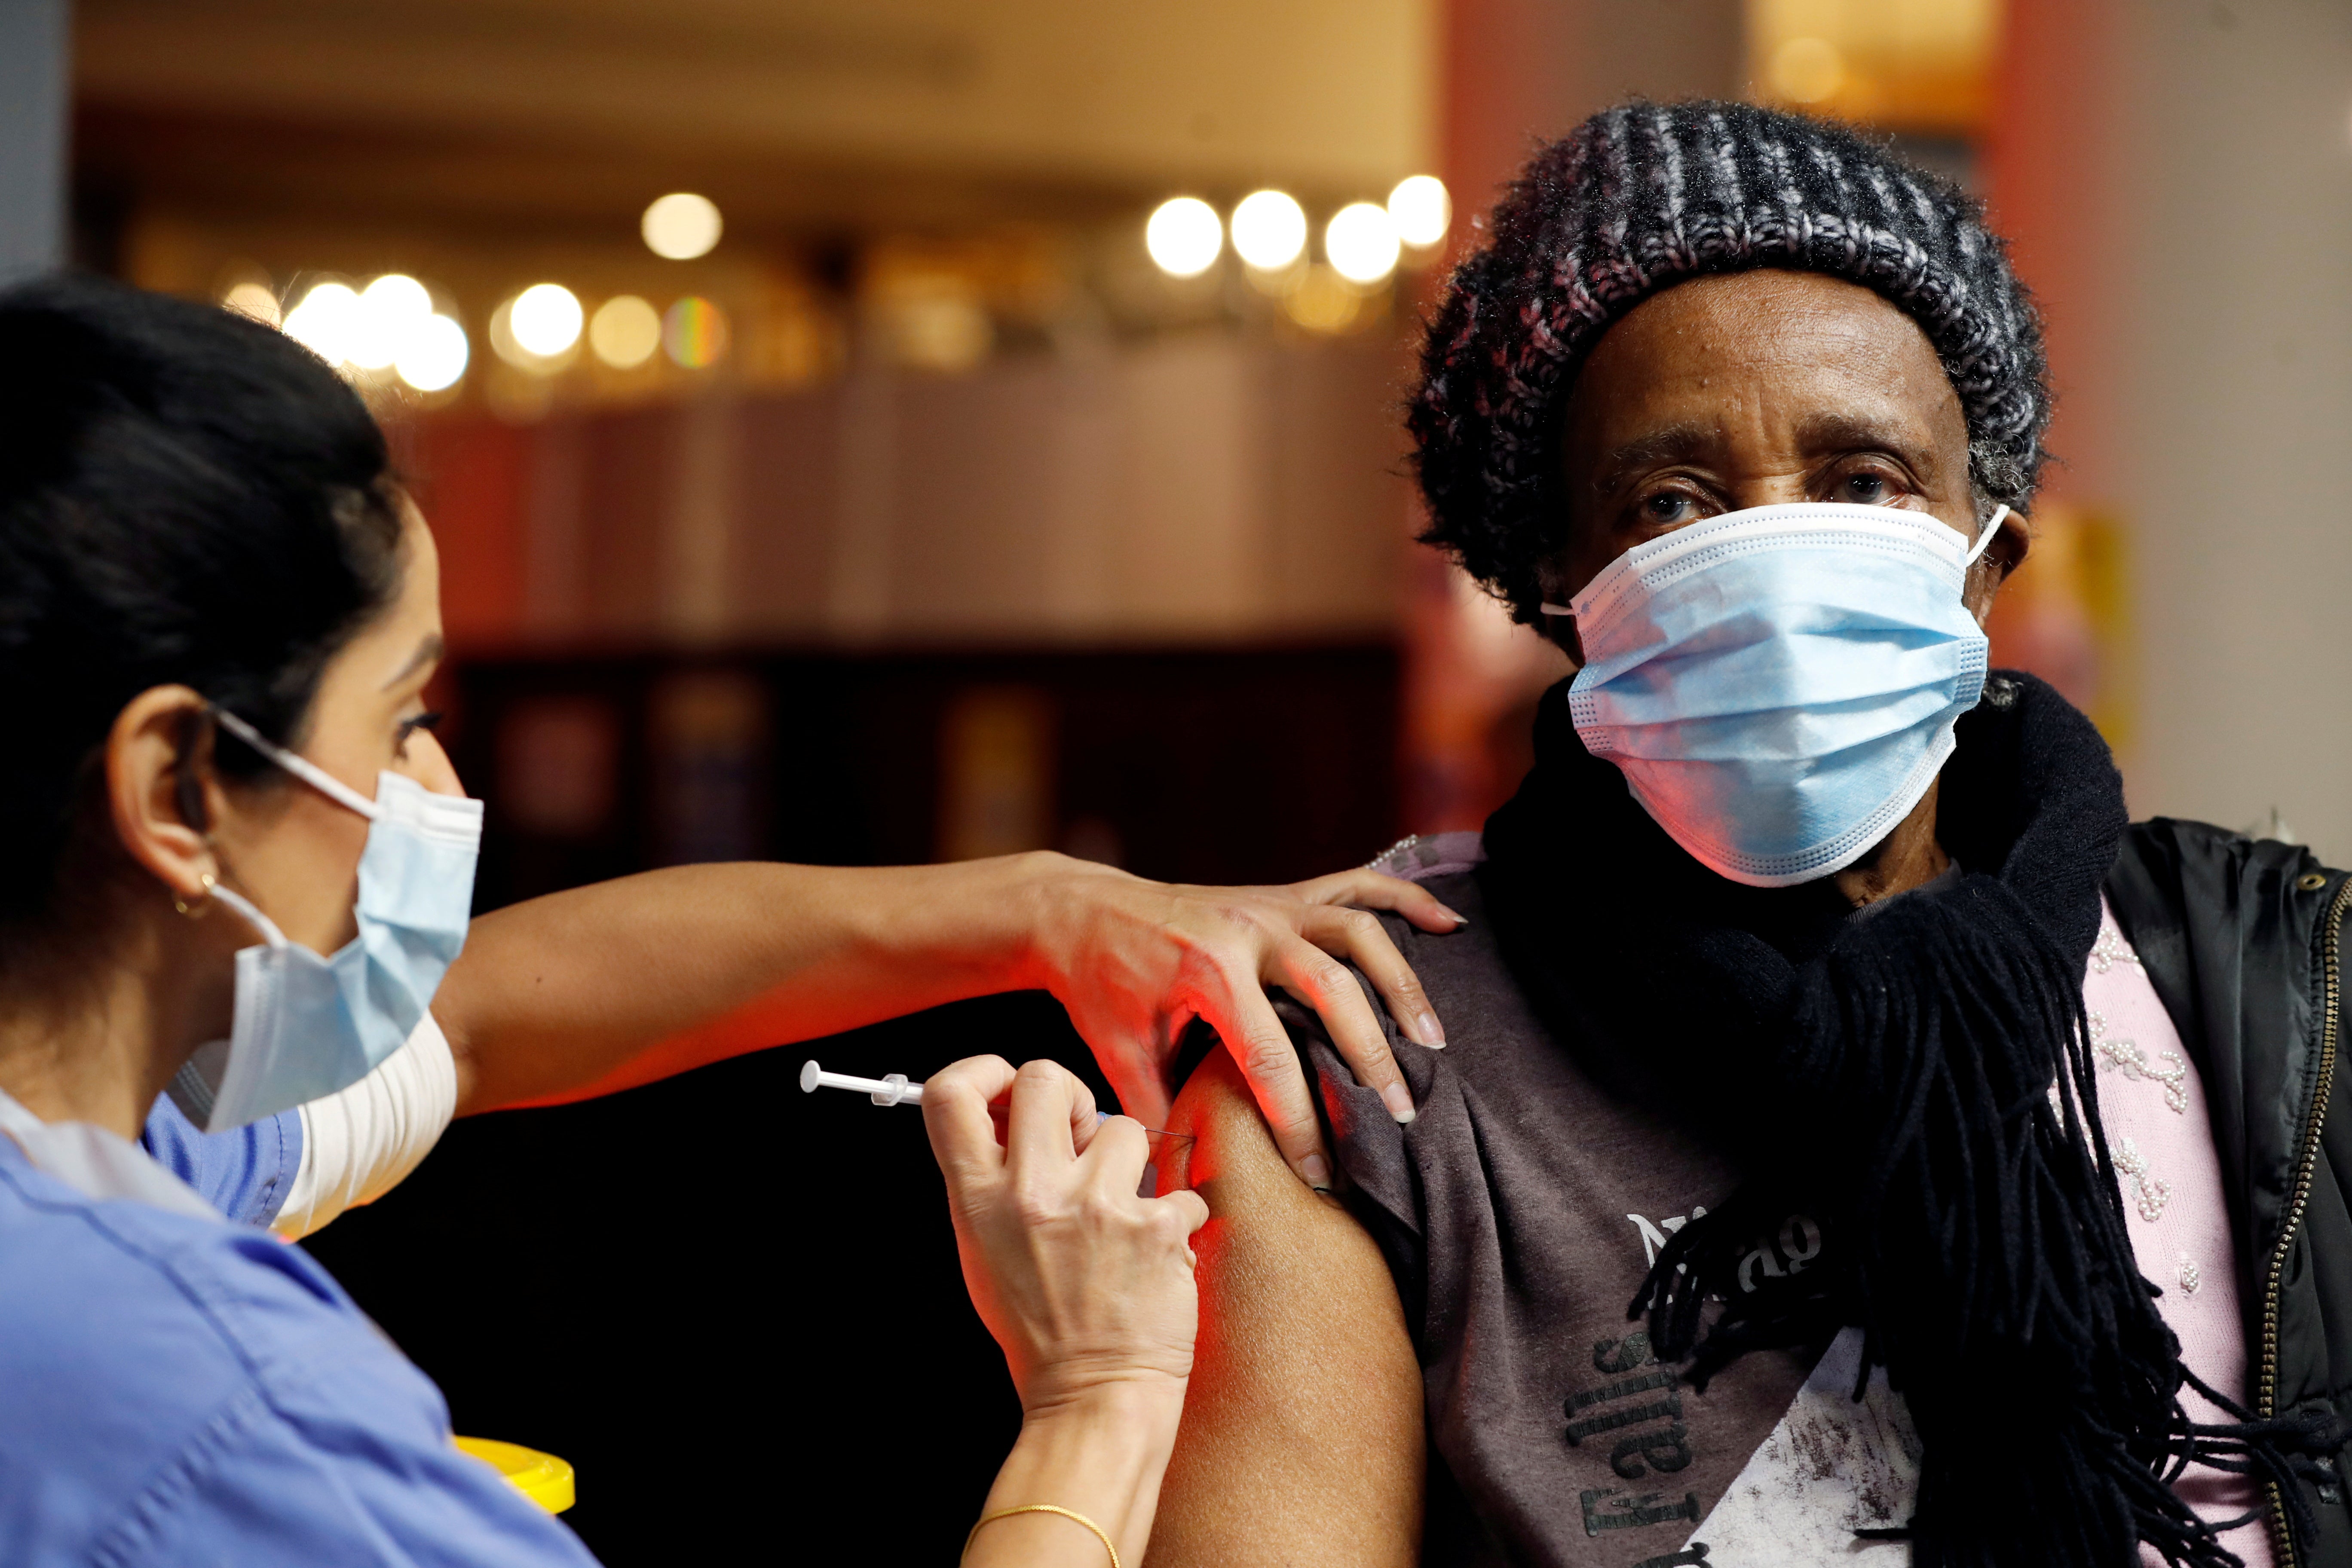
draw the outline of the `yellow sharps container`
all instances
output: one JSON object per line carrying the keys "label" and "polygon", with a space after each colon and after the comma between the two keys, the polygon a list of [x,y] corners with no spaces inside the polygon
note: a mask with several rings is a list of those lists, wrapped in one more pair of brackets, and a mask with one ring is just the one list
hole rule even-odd
{"label": "yellow sharps container", "polygon": [[559,1514],[574,1505],[576,1499],[573,1466],[562,1458],[517,1445],[482,1438],[460,1436],[454,1438],[457,1448],[491,1465],[516,1489],[551,1514]]}

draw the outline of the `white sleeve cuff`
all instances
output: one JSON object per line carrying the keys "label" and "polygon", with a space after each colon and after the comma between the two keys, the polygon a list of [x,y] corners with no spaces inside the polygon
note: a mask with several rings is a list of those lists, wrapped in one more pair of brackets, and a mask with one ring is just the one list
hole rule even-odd
{"label": "white sleeve cuff", "polygon": [[320,1229],[348,1208],[371,1203],[404,1180],[432,1149],[454,1116],[457,1089],[454,1058],[446,1038],[428,1010],[401,1047],[352,1088],[299,1107],[303,1142],[298,1169],[271,1229],[291,1241]]}

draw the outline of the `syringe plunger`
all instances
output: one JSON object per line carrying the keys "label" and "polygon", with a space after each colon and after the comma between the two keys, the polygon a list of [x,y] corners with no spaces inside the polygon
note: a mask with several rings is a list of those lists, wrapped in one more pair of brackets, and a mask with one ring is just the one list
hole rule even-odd
{"label": "syringe plunger", "polygon": [[804,1092],[813,1092],[821,1087],[846,1089],[868,1094],[873,1103],[882,1106],[903,1104],[920,1105],[924,1088],[920,1082],[910,1083],[904,1074],[892,1073],[878,1080],[823,1071],[814,1060],[804,1063],[800,1077],[800,1084]]}

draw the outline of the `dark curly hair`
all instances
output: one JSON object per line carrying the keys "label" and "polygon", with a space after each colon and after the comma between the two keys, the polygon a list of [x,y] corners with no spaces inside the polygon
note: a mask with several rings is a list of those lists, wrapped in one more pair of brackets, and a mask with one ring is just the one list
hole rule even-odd
{"label": "dark curly hair", "polygon": [[[142,689],[181,682],[243,717],[278,743],[299,746],[322,668],[395,595],[400,580],[402,522],[383,434],[356,393],[317,356],[278,331],[215,306],[144,292],[90,278],[56,277],[0,291],[0,706],[10,732],[0,770],[0,971],[16,961],[35,930],[55,930],[63,902],[91,891],[95,868],[72,847],[102,837],[102,749],[117,714]],[[257,753],[224,734],[215,755],[226,776],[274,775]]]}
{"label": "dark curly hair", "polygon": [[1599,113],[1534,156],[1494,213],[1489,241],[1458,268],[1426,335],[1420,385],[1406,416],[1431,522],[1422,540],[1444,549],[1527,623],[1538,614],[1538,567],[1569,542],[1559,451],[1566,401],[1585,356],[1609,326],[1651,295],[1692,277],[1767,268],[1820,271],[1871,289],[1910,315],[1928,336],[1962,402],[1970,438],[1971,480],[1979,497],[2022,509],[2039,480],[2050,402],[2039,317],[1978,203],[1945,180],[1836,125],[1732,102],[1697,101],[1664,106],[1635,101]]}

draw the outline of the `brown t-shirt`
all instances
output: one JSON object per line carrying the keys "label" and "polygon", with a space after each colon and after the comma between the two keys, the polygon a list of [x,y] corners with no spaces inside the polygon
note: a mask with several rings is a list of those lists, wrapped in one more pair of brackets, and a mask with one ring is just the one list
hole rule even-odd
{"label": "brown t-shirt", "polygon": [[[1380,1241],[1394,1272],[1423,1369],[1432,1457],[1430,1515],[1423,1562],[1436,1565],[1501,1563],[1630,1568],[1708,1562],[1687,1539],[1780,1421],[1806,1379],[1809,1359],[1789,1352],[1752,1352],[1713,1378],[1703,1394],[1655,1357],[1626,1310],[1665,1235],[1732,1193],[1739,1174],[1726,1157],[1655,1115],[1601,1089],[1538,1021],[1500,954],[1474,876],[1476,836],[1451,835],[1402,847],[1379,868],[1418,879],[1471,922],[1457,933],[1432,938],[1392,918],[1387,927],[1425,985],[1450,1042],[1439,1052],[1390,1039],[1419,1110],[1414,1123],[1400,1127],[1339,1058],[1310,1012],[1286,1005],[1283,1015],[1318,1076],[1350,1203]],[[1801,1268],[1819,1251],[1820,1233],[1798,1218],[1759,1244],[1748,1261],[1760,1272]]]}

